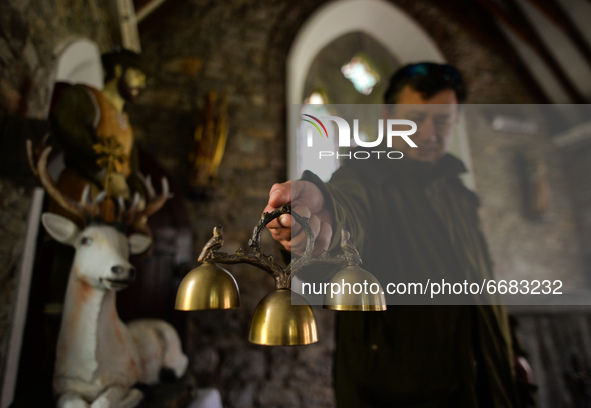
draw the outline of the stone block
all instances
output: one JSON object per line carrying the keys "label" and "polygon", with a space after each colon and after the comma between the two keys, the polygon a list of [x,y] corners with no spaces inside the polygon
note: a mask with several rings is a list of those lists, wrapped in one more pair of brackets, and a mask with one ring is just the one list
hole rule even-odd
{"label": "stone block", "polygon": [[227,355],[223,360],[221,367],[221,376],[230,379],[238,378],[244,381],[256,381],[261,380],[265,377],[266,371],[266,359],[264,353],[260,350],[254,350],[238,350]]}
{"label": "stone block", "polygon": [[286,387],[284,383],[272,380],[263,384],[260,390],[257,398],[259,405],[263,407],[286,408],[298,408],[302,406],[297,393],[293,390]]}
{"label": "stone block", "polygon": [[22,55],[28,66],[33,71],[39,64],[39,59],[37,51],[31,40],[32,39],[28,39],[23,50]]}
{"label": "stone block", "polygon": [[256,392],[256,386],[252,383],[247,383],[240,386],[232,388],[228,393],[228,400],[230,407],[243,408],[252,408],[255,406],[254,404]]}
{"label": "stone block", "polygon": [[202,59],[195,57],[187,57],[181,58],[174,59],[164,64],[163,69],[165,72],[188,75],[195,76],[199,74],[203,65]]}
{"label": "stone block", "polygon": [[251,138],[262,140],[272,140],[276,138],[277,132],[276,128],[273,126],[267,126],[265,127],[254,127],[246,129],[246,135]]}
{"label": "stone block", "polygon": [[193,364],[192,365],[192,371],[196,374],[213,375],[218,368],[220,359],[218,351],[213,347],[212,346],[197,351],[192,357]]}
{"label": "stone block", "polygon": [[9,114],[16,114],[19,107],[20,99],[20,94],[14,85],[8,82],[4,79],[0,79],[0,107],[4,110]]}
{"label": "stone block", "polygon": [[302,406],[308,408],[324,408],[333,407],[335,403],[334,391],[330,385],[323,386],[317,385],[312,385],[300,391],[300,395],[302,402]]}

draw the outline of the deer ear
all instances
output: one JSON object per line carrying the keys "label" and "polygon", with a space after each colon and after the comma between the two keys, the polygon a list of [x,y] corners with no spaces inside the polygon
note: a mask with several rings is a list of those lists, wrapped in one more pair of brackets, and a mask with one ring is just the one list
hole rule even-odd
{"label": "deer ear", "polygon": [[47,231],[53,238],[59,242],[73,246],[75,237],[78,235],[79,230],[75,223],[67,218],[53,213],[43,213],[41,219],[42,223]]}
{"label": "deer ear", "polygon": [[143,252],[147,250],[152,243],[152,239],[147,235],[134,233],[129,236],[128,240],[130,247],[131,254],[138,254]]}

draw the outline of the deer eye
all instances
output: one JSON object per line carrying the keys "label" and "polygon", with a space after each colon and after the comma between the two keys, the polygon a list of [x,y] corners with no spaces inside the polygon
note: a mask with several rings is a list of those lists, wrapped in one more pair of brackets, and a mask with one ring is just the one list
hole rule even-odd
{"label": "deer eye", "polygon": [[88,246],[89,246],[93,243],[92,238],[88,237],[82,237],[81,241],[81,245]]}

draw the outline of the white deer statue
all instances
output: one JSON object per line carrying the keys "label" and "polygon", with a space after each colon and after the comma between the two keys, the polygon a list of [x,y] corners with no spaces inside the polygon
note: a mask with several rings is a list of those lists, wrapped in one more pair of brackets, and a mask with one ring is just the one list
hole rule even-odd
{"label": "white deer statue", "polygon": [[69,200],[58,191],[47,171],[47,159],[51,149],[47,147],[36,161],[29,141],[27,148],[32,169],[50,196],[63,208],[87,221],[82,231],[70,219],[51,213],[42,214],[42,223],[49,234],[59,242],[73,246],[76,250],[67,285],[61,326],[58,338],[53,386],[58,408],[131,408],[139,404],[143,397],[142,392],[133,386],[137,383],[154,384],[158,382],[161,369],[172,370],[178,379],[186,370],[189,361],[182,351],[180,341],[174,328],[164,320],[144,319],[125,324],[120,320],[116,307],[116,292],[125,288],[134,281],[135,270],[128,260],[129,255],[144,252],[152,242],[148,236],[140,234],[125,235],[116,225],[125,226],[150,215],[162,207],[169,197],[167,180],[162,179],[162,194],[156,197],[150,182],[145,183],[148,194],[146,206],[140,212],[137,197],[128,209],[119,201],[116,223],[106,224],[100,220],[100,208],[104,192],[91,202],[88,187],[79,203]]}

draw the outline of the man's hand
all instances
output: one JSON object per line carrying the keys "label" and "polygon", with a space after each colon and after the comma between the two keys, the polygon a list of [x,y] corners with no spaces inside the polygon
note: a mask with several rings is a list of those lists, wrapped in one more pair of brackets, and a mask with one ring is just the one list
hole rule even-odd
{"label": "man's hand", "polygon": [[[268,204],[264,211],[269,213],[285,204],[290,204],[293,211],[302,216],[309,218],[310,226],[315,238],[314,255],[328,249],[332,237],[334,221],[334,215],[326,208],[325,199],[320,189],[313,183],[306,181],[289,181],[281,184],[274,184],[270,191]],[[299,224],[287,213],[266,224],[273,237],[288,250],[298,255],[302,255],[305,251],[306,241],[305,233]]]}

